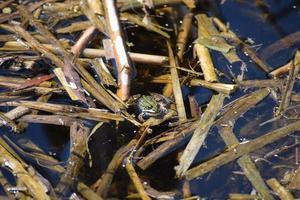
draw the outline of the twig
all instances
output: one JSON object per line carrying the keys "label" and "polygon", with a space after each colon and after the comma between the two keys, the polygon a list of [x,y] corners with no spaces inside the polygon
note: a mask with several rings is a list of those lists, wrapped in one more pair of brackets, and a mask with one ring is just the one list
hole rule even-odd
{"label": "twig", "polygon": [[130,160],[128,158],[125,164],[125,167],[129,176],[133,183],[136,189],[140,195],[140,198],[143,200],[151,200],[151,199],[146,192],[142,182],[141,181],[138,176]]}
{"label": "twig", "polygon": [[179,119],[180,122],[184,122],[187,119],[184,105],[182,93],[178,75],[177,69],[175,68],[177,65],[171,46],[170,42],[168,40],[167,44],[169,53],[170,64],[172,67],[170,69],[172,81],[173,94],[175,98],[176,108],[178,113]]}
{"label": "twig", "polygon": [[131,75],[133,71],[133,69],[129,62],[125,48],[123,40],[121,36],[121,31],[117,14],[114,3],[116,3],[112,0],[104,0],[103,3],[105,11],[105,17],[109,35],[112,42],[112,46],[118,70],[118,82],[119,88],[117,92],[117,94],[123,101],[128,99],[130,95],[130,89]]}
{"label": "twig", "polygon": [[186,45],[188,38],[191,26],[192,25],[193,13],[190,13],[190,12],[186,14],[185,15],[183,19],[182,24],[179,30],[179,34],[178,35],[176,44],[177,50],[177,57],[178,57],[180,61],[182,61],[184,52],[186,47]]}
{"label": "twig", "polygon": [[275,191],[280,198],[282,200],[294,200],[294,198],[292,194],[285,188],[274,178],[267,180],[267,184],[271,187],[273,191]]}
{"label": "twig", "polygon": [[225,95],[221,94],[217,94],[219,95],[214,95],[211,99],[209,104],[206,110],[202,116],[198,123],[199,124],[194,133],[190,141],[186,147],[180,159],[179,166],[177,166],[176,170],[176,174],[178,177],[182,177],[190,166],[191,165],[199,150],[203,144],[205,139],[208,134],[209,130],[213,124],[216,117],[222,107],[224,99],[225,99]]}
{"label": "twig", "polygon": [[289,105],[291,100],[292,92],[295,80],[297,75],[298,75],[300,68],[300,51],[297,51],[295,57],[293,61],[293,65],[289,70],[289,75],[287,79],[283,94],[282,95],[281,101],[278,109],[276,112],[276,116],[278,116],[282,114],[287,109]]}

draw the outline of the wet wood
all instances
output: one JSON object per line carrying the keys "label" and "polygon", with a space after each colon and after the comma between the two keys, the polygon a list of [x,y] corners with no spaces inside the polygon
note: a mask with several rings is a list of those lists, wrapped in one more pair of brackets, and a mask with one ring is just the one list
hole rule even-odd
{"label": "wet wood", "polygon": [[88,109],[72,106],[60,104],[43,103],[39,102],[27,101],[20,101],[16,102],[12,101],[13,102],[1,103],[0,102],[0,106],[22,106],[38,110],[42,110],[48,112],[65,115],[73,117],[77,117],[85,119],[100,120],[98,121],[114,120],[121,121],[124,119],[119,115],[115,114],[103,111],[104,110],[96,109],[92,108]]}
{"label": "wet wood", "polygon": [[182,122],[186,121],[187,117],[186,118],[186,113],[184,105],[183,98],[181,90],[181,86],[179,80],[179,76],[176,68],[174,67],[177,66],[177,62],[174,56],[171,46],[170,42],[167,42],[168,50],[169,53],[170,65],[173,67],[170,69],[172,82],[173,94],[175,98],[176,108],[178,113],[179,121]]}
{"label": "wet wood", "polygon": [[90,130],[82,124],[75,122],[73,122],[70,127],[70,154],[69,159],[65,173],[60,177],[60,180],[55,189],[59,196],[65,196],[75,182],[79,173],[79,171],[83,164],[84,158],[86,154],[87,148],[87,142],[88,135]]}
{"label": "wet wood", "polygon": [[299,190],[300,186],[300,168],[298,168],[295,172],[293,177],[292,177],[291,181],[288,185],[288,188],[291,189]]}
{"label": "wet wood", "polygon": [[233,84],[214,83],[209,82],[209,81],[198,79],[193,79],[188,83],[192,86],[199,86],[203,87],[216,91],[220,93],[227,94],[227,95],[232,93],[237,89],[237,85]]}
{"label": "wet wood", "polygon": [[102,198],[96,194],[93,190],[88,187],[88,186],[81,182],[80,181],[77,185],[76,189],[85,199],[90,200],[103,200],[103,198]]}
{"label": "wet wood", "polygon": [[138,176],[131,162],[128,160],[127,162],[126,160],[125,166],[126,170],[134,185],[139,194],[141,199],[144,200],[149,200],[151,199],[146,192],[142,182]]}
{"label": "wet wood", "polygon": [[5,166],[6,164],[10,168],[17,177],[25,186],[32,197],[37,200],[50,200],[50,198],[46,193],[45,186],[40,182],[35,179],[24,167],[28,166],[24,166],[15,158],[1,145],[0,146],[0,150],[1,154],[0,159],[0,163]]}
{"label": "wet wood", "polygon": [[280,198],[282,200],[293,200],[294,198],[290,192],[285,188],[274,178],[267,180],[268,185],[271,187],[273,191],[275,191]]}
{"label": "wet wood", "polygon": [[233,194],[229,194],[229,200],[260,200],[262,199],[258,197],[260,196],[255,195],[243,194],[237,194],[231,193]]}
{"label": "wet wood", "polygon": [[123,101],[128,99],[130,94],[131,82],[131,75],[133,72],[133,67],[132,67],[128,58],[127,53],[125,49],[124,42],[121,35],[121,30],[119,25],[119,21],[117,16],[117,12],[115,6],[115,2],[112,0],[104,0],[103,3],[104,8],[105,12],[106,21],[108,32],[109,35],[112,43],[113,53],[114,51],[114,56],[118,70],[118,84],[119,86],[117,94]]}
{"label": "wet wood", "polygon": [[[132,59],[132,61],[139,63],[145,63],[157,65],[161,65],[167,63],[169,57],[157,55],[141,54],[143,53],[128,52],[128,56]],[[85,48],[82,53],[83,58],[84,57],[91,58],[104,57],[105,55],[105,49],[101,49]],[[5,43],[4,47],[0,47],[0,51],[8,51],[19,50],[28,51],[28,49],[18,42],[12,41],[10,41]],[[58,52],[53,45],[47,44],[42,44],[46,49],[50,50],[55,53],[59,53]]]}
{"label": "wet wood", "polygon": [[277,116],[282,114],[287,109],[290,104],[293,89],[295,80],[297,75],[298,75],[300,68],[300,51],[297,51],[295,57],[293,61],[293,65],[292,66],[289,70],[289,75],[286,81],[285,86],[281,99],[279,107],[276,113]]}
{"label": "wet wood", "polygon": [[189,34],[190,29],[192,24],[193,14],[194,13],[186,13],[182,21],[181,27],[180,27],[176,43],[177,51],[177,56],[179,59],[179,61],[182,61],[184,52],[185,52],[187,42]]}
{"label": "wet wood", "polygon": [[225,95],[221,94],[217,95],[214,95],[211,99],[206,110],[201,117],[201,118],[198,122],[198,126],[195,130],[191,139],[185,149],[181,157],[180,156],[179,166],[177,166],[176,170],[176,174],[179,178],[180,177],[184,176],[186,172],[192,163],[202,145],[203,145],[204,141],[208,134],[209,130],[213,125],[214,121],[216,117],[223,105],[223,102],[225,98]]}

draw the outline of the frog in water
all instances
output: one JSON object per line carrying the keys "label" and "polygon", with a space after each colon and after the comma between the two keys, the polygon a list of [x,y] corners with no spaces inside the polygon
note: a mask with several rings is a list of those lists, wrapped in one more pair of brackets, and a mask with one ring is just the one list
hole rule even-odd
{"label": "frog in water", "polygon": [[170,100],[162,95],[155,93],[150,93],[150,95],[135,95],[130,98],[129,103],[135,107],[136,113],[138,113],[138,118],[140,121],[144,121],[152,117],[156,118],[160,118],[164,116],[168,111],[168,108],[171,102]]}

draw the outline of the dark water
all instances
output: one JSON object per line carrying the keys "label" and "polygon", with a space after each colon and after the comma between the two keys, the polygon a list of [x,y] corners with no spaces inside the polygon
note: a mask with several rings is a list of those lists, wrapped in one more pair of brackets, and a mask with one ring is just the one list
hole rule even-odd
{"label": "dark water", "polygon": [[[266,0],[261,6],[258,0],[227,0],[223,5],[218,1],[198,1],[204,5],[197,8],[196,12],[205,12],[212,16],[216,16],[225,22],[229,23],[230,27],[240,38],[252,40],[259,55],[271,44],[295,32],[300,31],[300,0]],[[108,124],[95,134],[90,142],[90,147],[94,162],[93,167],[84,166],[79,178],[90,185],[100,176],[110,160],[115,150],[134,136],[134,128],[122,123],[117,127],[113,124]],[[229,193],[243,193],[248,194],[254,189],[246,178],[238,173],[242,170],[235,162],[221,167],[210,173],[190,182],[191,191],[193,195],[198,195],[206,199],[227,199]],[[0,128],[0,135],[6,135],[16,141],[22,138],[30,139],[41,147],[47,153],[53,154],[61,161],[67,161],[70,147],[68,129],[55,126],[30,124],[24,133],[20,135],[13,134],[7,127]],[[235,123],[234,131],[241,141],[252,139],[289,122],[288,120],[283,120],[261,126],[259,124],[273,117],[273,111],[277,104],[270,96],[262,102],[255,108],[250,110]],[[139,172],[141,176],[146,177],[154,188],[163,191],[178,189],[182,187],[182,182],[174,178],[174,166],[177,165],[175,152],[162,159],[158,160],[153,166],[144,172]],[[201,149],[194,163],[200,162],[224,150],[225,146],[218,134],[217,129],[212,128],[206,142],[207,147]],[[277,158],[274,158],[268,162],[259,160],[256,164],[265,179],[275,177],[279,179],[283,177],[284,169],[273,167],[277,165],[295,165],[294,163]],[[300,40],[272,55],[265,61],[273,68],[286,64],[294,55],[300,44]],[[146,36],[154,40],[147,40],[143,43],[136,43],[132,51],[166,55],[166,49],[161,49],[159,39],[147,31]],[[200,105],[205,105],[209,100],[212,94],[209,90],[199,87],[197,88],[184,88],[184,95],[187,102],[187,95],[194,95]],[[247,65],[247,70],[245,74],[245,79],[264,79],[268,76],[253,64],[243,52],[238,53]],[[240,64],[236,63],[231,66],[217,53],[213,53],[214,63],[220,71],[227,73],[230,67],[236,76],[241,74]],[[142,93],[146,91],[160,91],[163,87],[136,82],[134,93]],[[127,191],[126,183],[130,182],[124,171],[120,170],[116,179],[124,183],[118,188]],[[253,90],[239,91],[226,99],[227,103]],[[55,183],[59,175],[53,176],[44,170],[43,175]],[[273,144],[285,144],[293,141],[293,137],[287,137]],[[129,41],[134,43],[137,38],[130,36],[131,30],[127,28],[127,37]],[[268,152],[270,145],[253,155],[258,156],[264,152]],[[222,77],[221,81],[230,82],[227,78]],[[160,127],[153,130],[157,133],[161,132]],[[190,41],[194,40],[195,34],[192,34]],[[59,98],[50,101],[59,102]],[[188,53],[192,52],[191,48]]]}

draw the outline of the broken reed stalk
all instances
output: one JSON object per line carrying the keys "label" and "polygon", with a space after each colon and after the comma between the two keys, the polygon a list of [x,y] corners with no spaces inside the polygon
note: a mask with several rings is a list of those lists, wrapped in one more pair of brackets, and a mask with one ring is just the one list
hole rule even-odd
{"label": "broken reed stalk", "polygon": [[139,194],[141,199],[144,200],[151,200],[151,199],[146,192],[142,182],[138,176],[130,160],[128,159],[127,158],[125,165],[126,170],[135,187]]}
{"label": "broken reed stalk", "polygon": [[56,193],[60,195],[65,196],[72,186],[76,180],[79,173],[80,168],[82,167],[83,163],[87,150],[87,141],[90,130],[90,129],[81,124],[74,122],[70,127],[70,154],[66,170],[60,178],[60,180],[55,189]]}
{"label": "broken reed stalk", "polygon": [[46,186],[44,185],[31,174],[24,168],[29,166],[24,166],[8,151],[1,145],[0,146],[0,162],[2,166],[4,166],[8,167],[22,184],[27,188],[27,192],[29,192],[32,198],[36,200],[50,200],[50,198],[46,193]]}
{"label": "broken reed stalk", "polygon": [[257,195],[241,194],[231,193],[230,195],[229,193],[229,199],[227,200],[263,200]]}
{"label": "broken reed stalk", "polygon": [[197,79],[193,79],[188,83],[192,86],[199,86],[203,87],[216,91],[220,93],[226,94],[228,95],[232,93],[237,89],[237,85],[233,84],[216,83],[212,83],[205,80]]}
{"label": "broken reed stalk", "polygon": [[120,17],[122,20],[126,20],[130,22],[138,25],[156,33],[161,35],[167,39],[170,39],[170,35],[166,32],[161,30],[159,25],[154,23],[150,21],[145,23],[142,18],[138,15],[130,13],[120,13]]}
{"label": "broken reed stalk", "polygon": [[105,35],[106,35],[106,32],[105,21],[103,18],[103,8],[102,1],[89,1],[83,0],[85,1],[80,1],[79,7],[80,5],[81,10],[89,20],[94,27],[95,27],[101,32]]}
{"label": "broken reed stalk", "polygon": [[283,80],[279,79],[267,79],[265,80],[250,80],[238,81],[237,85],[238,85],[239,88],[259,88],[270,87],[274,87],[281,88],[283,85]]}
{"label": "broken reed stalk", "polygon": [[80,37],[76,42],[71,48],[71,51],[76,58],[80,55],[85,48],[93,37],[94,33],[96,32],[97,28],[93,26],[91,26],[85,30]]}
{"label": "broken reed stalk", "polygon": [[111,42],[118,71],[118,83],[119,87],[117,93],[118,96],[124,101],[128,99],[130,95],[131,73],[132,75],[133,69],[129,62],[130,62],[127,56],[127,55],[124,43],[121,35],[121,31],[118,18],[117,13],[115,6],[115,2],[112,0],[103,0],[103,4],[105,12],[106,23]]}
{"label": "broken reed stalk", "polygon": [[[154,7],[157,7],[169,5],[174,4],[183,3],[190,8],[195,8],[195,4],[194,0],[158,0],[153,0],[152,2],[151,0],[153,8]],[[118,6],[120,11],[122,12],[124,11],[133,9],[133,10],[142,8],[143,6],[143,5],[140,1],[136,0],[132,0],[128,1],[123,1],[118,2]]]}
{"label": "broken reed stalk", "polygon": [[195,51],[200,63],[200,65],[204,75],[204,79],[207,81],[211,82],[215,82],[218,80],[217,75],[215,72],[214,66],[212,60],[210,56],[209,50],[204,46],[200,44],[194,44],[194,51]]}
{"label": "broken reed stalk", "polygon": [[89,119],[99,121],[105,120],[104,121],[110,120],[123,121],[124,119],[120,115],[106,112],[100,109],[91,108],[87,109],[74,106],[59,104],[46,103],[30,101],[11,101],[13,102],[0,103],[0,106],[22,106],[27,107],[33,109],[40,110],[57,114],[67,115],[67,116],[83,118],[84,119]]}
{"label": "broken reed stalk", "polygon": [[[205,81],[214,82],[218,81],[217,75],[215,72],[214,66],[208,48],[201,44],[197,42],[194,45],[194,51],[195,51],[200,63],[201,68],[203,72]],[[206,15],[202,14],[200,15],[196,15],[195,17],[198,23],[198,38],[202,37],[209,38],[210,36],[207,31],[204,27],[203,24],[205,24],[208,19]]]}
{"label": "broken reed stalk", "polygon": [[81,120],[66,116],[60,115],[41,115],[31,114],[27,114],[17,119],[18,122],[35,123],[49,124],[63,126],[70,126],[73,122],[77,121],[78,123],[82,122]]}
{"label": "broken reed stalk", "polygon": [[288,183],[288,188],[294,190],[300,190],[300,165],[296,171],[295,171],[293,176],[289,184]]}
{"label": "broken reed stalk", "polygon": [[227,150],[227,151],[203,163],[202,163],[191,169],[186,172],[185,177],[187,180],[191,180],[204,174],[219,167],[228,163],[246,154],[250,153],[263,147],[266,145],[278,140],[279,139],[292,133],[300,130],[300,121],[297,121],[286,126],[270,132],[262,136],[252,140],[246,143],[240,144]]}
{"label": "broken reed stalk", "polygon": [[225,125],[230,121],[235,120],[239,118],[244,113],[257,104],[269,95],[270,91],[266,88],[265,89],[261,89],[254,92],[250,94],[245,95],[234,101],[226,105],[222,110],[219,117],[215,122],[217,126],[222,126],[224,123]]}
{"label": "broken reed stalk", "polygon": [[[6,117],[12,120],[14,120],[30,112],[31,110],[30,108],[22,106],[19,106],[11,110],[6,113],[5,114]],[[4,122],[2,121],[0,121],[0,127],[4,125]],[[39,97],[37,101],[39,101],[44,97]]]}
{"label": "broken reed stalk", "polygon": [[276,112],[276,116],[278,116],[285,112],[285,111],[288,107],[290,105],[292,94],[293,89],[295,81],[300,69],[300,51],[297,51],[295,57],[293,61],[293,64],[289,70],[289,75],[286,81],[285,87],[283,92],[279,107],[277,111]]}
{"label": "broken reed stalk", "polygon": [[192,137],[185,149],[181,157],[180,156],[179,166],[176,167],[176,174],[178,177],[182,177],[188,169],[192,163],[202,145],[203,145],[204,141],[208,134],[209,130],[213,125],[216,117],[222,107],[224,99],[225,99],[225,95],[221,94],[217,94],[219,95],[214,95],[211,99],[206,110],[198,122],[198,127],[196,128]]}
{"label": "broken reed stalk", "polygon": [[193,13],[192,13],[188,12],[190,13],[185,14],[180,28],[179,31],[176,43],[177,56],[182,63],[183,57],[183,56],[186,46],[190,30],[192,23],[193,17]]}
{"label": "broken reed stalk", "polygon": [[269,75],[270,75],[274,78],[278,77],[285,73],[287,73],[292,66],[293,64],[293,60],[290,61],[286,64],[277,68],[269,73]]}
{"label": "broken reed stalk", "polygon": [[170,69],[172,82],[173,94],[175,99],[176,107],[178,114],[179,120],[181,123],[185,121],[186,121],[187,118],[182,94],[181,87],[180,83],[177,68],[176,70],[177,63],[173,53],[173,51],[171,47],[171,44],[168,40],[167,42],[168,50],[169,54],[170,66],[173,66]]}
{"label": "broken reed stalk", "polygon": [[[166,63],[167,63],[169,57],[157,55],[144,54],[140,53],[128,52],[128,54],[132,61],[133,61],[137,63],[144,63],[156,65],[162,65]],[[24,51],[28,51],[28,48],[24,47],[24,45],[16,41],[7,41],[4,46],[0,48],[0,51],[17,51],[21,50]],[[104,57],[105,55],[105,51],[106,50],[102,49],[85,48],[82,53],[82,56],[87,58],[91,58]],[[42,46],[54,53],[58,54],[58,51],[53,45],[49,44],[44,44],[43,42]],[[28,45],[26,42],[24,44]]]}
{"label": "broken reed stalk", "polygon": [[[245,95],[236,100],[232,103],[225,107],[219,118],[216,122],[216,126],[218,127],[220,135],[224,141],[228,148],[238,145],[239,142],[233,132],[233,128],[230,122],[233,122],[249,110],[260,102],[267,97],[270,92],[268,89],[262,89],[254,92],[248,95]],[[271,195],[269,190],[264,182],[264,181],[252,160],[249,155],[245,155],[238,159],[238,163],[241,168],[250,182],[260,195],[262,197],[265,199],[274,199]]]}
{"label": "broken reed stalk", "polygon": [[281,200],[294,200],[294,198],[292,194],[275,179],[276,178],[272,178],[268,180],[267,179],[267,183],[272,190],[278,195]]}
{"label": "broken reed stalk", "polygon": [[89,200],[103,200],[103,198],[96,194],[93,190],[83,183],[82,182],[78,182],[76,186],[76,190],[86,199]]}

